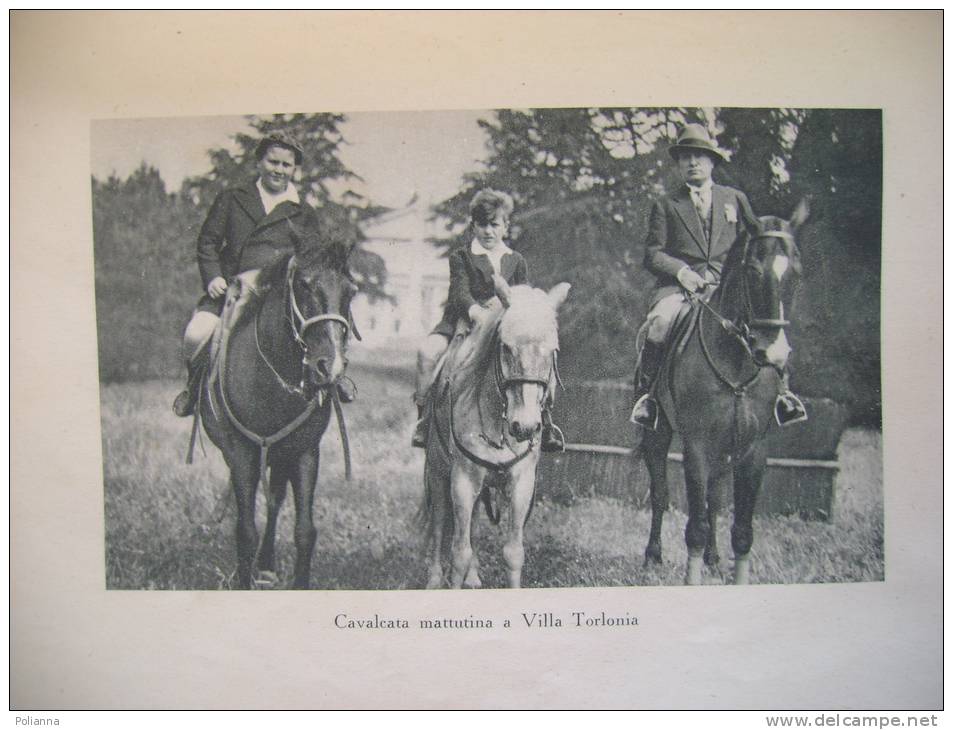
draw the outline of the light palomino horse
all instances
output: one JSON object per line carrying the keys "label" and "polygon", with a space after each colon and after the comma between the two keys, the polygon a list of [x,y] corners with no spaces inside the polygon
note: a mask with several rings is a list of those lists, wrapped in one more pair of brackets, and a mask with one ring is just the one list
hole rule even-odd
{"label": "light palomino horse", "polygon": [[522,285],[509,288],[497,281],[498,297],[466,336],[458,334],[433,385],[430,400],[434,411],[426,449],[424,517],[427,524],[429,563],[428,588],[444,587],[443,553],[449,541],[451,564],[450,587],[480,587],[479,563],[472,544],[472,525],[481,497],[492,521],[498,522],[502,514],[492,514],[493,490],[497,490],[507,508],[507,532],[503,549],[510,587],[520,587],[524,560],[523,529],[533,504],[543,406],[553,393],[558,377],[556,359],[558,350],[557,313],[571,285],[560,283],[547,292]]}

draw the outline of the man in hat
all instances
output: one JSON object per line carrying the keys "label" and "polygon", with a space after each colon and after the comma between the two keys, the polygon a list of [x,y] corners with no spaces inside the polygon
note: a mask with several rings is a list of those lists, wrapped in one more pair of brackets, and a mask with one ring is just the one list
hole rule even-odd
{"label": "man in hat", "polygon": [[[227,309],[226,322],[234,322],[247,300],[241,287],[228,285],[237,278],[245,279],[244,292],[254,285],[254,272],[283,254],[293,250],[292,225],[302,214],[302,205],[292,177],[303,158],[302,148],[290,134],[279,131],[268,134],[256,146],[255,155],[258,174],[255,180],[225,190],[217,196],[199,233],[197,244],[197,259],[204,292],[185,331],[183,351],[188,371],[188,385],[175,399],[173,410],[179,417],[193,414],[207,344],[223,317],[223,309]],[[342,393],[342,400],[353,400],[353,392]]]}
{"label": "man in hat", "polygon": [[[759,232],[759,223],[745,194],[738,190],[713,183],[712,174],[715,166],[728,160],[725,153],[719,149],[704,126],[697,124],[687,124],[669,150],[684,183],[677,191],[658,200],[652,210],[646,246],[645,266],[658,277],[647,317],[648,326],[647,337],[642,351],[636,385],[636,401],[630,421],[654,430],[658,426],[659,408],[651,392],[662,361],[665,343],[672,323],[687,301],[688,297],[718,283],[725,260],[733,243],[744,229],[753,234]],[[780,425],[807,419],[801,400],[788,391],[779,396],[775,409]]]}

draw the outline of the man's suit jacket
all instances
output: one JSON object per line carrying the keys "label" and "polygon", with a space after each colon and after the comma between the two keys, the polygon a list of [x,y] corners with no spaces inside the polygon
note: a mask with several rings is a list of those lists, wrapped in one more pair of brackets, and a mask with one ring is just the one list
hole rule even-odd
{"label": "man's suit jacket", "polygon": [[[483,304],[496,295],[493,280],[494,271],[488,257],[484,255],[474,255],[470,249],[471,243],[467,242],[449,256],[450,278],[448,297],[442,321],[434,328],[433,333],[452,337],[458,319],[468,316],[468,309],[474,304]],[[500,272],[503,279],[511,286],[528,283],[528,272],[526,262],[522,255],[515,251],[503,255],[500,262]]]}
{"label": "man's suit jacket", "polygon": [[712,188],[712,200],[710,226],[710,239],[706,239],[700,218],[686,186],[656,202],[651,212],[648,236],[646,242],[645,266],[657,276],[656,288],[651,301],[652,306],[662,298],[681,289],[676,277],[678,271],[686,265],[702,276],[710,270],[720,278],[722,267],[732,245],[744,229],[754,234],[759,228],[759,224],[744,193],[733,188],[715,184]]}
{"label": "man's suit jacket", "polygon": [[302,206],[288,201],[280,202],[267,216],[256,185],[254,181],[247,184],[225,190],[217,196],[201,229],[197,244],[197,257],[204,289],[217,275],[228,279],[244,271],[260,268],[284,253],[294,250],[290,224],[302,214]]}

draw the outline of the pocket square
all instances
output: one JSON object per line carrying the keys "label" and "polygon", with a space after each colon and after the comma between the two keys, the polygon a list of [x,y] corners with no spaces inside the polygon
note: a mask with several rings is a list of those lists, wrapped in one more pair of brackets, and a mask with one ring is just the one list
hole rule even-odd
{"label": "pocket square", "polygon": [[735,206],[731,204],[725,204],[725,218],[728,223],[737,223],[738,219],[737,216],[737,212]]}

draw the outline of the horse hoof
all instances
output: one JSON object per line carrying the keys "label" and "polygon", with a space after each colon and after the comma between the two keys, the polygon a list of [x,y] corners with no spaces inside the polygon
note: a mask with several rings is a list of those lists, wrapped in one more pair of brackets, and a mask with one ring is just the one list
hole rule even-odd
{"label": "horse hoof", "polygon": [[663,563],[661,552],[652,552],[646,551],[644,558],[643,567],[657,566],[661,566]]}
{"label": "horse hoof", "polygon": [[468,577],[464,582],[462,587],[472,589],[477,589],[482,588],[482,582],[478,576],[472,577]]}
{"label": "horse hoof", "polygon": [[701,556],[697,557],[689,557],[687,566],[685,584],[694,586],[702,584],[702,561]]}
{"label": "horse hoof", "polygon": [[746,556],[745,558],[737,558],[735,562],[734,583],[736,585],[748,585],[750,581],[750,565]]}
{"label": "horse hoof", "polygon": [[254,587],[261,589],[267,589],[274,588],[278,583],[278,577],[276,573],[272,571],[259,571],[254,581]]}

